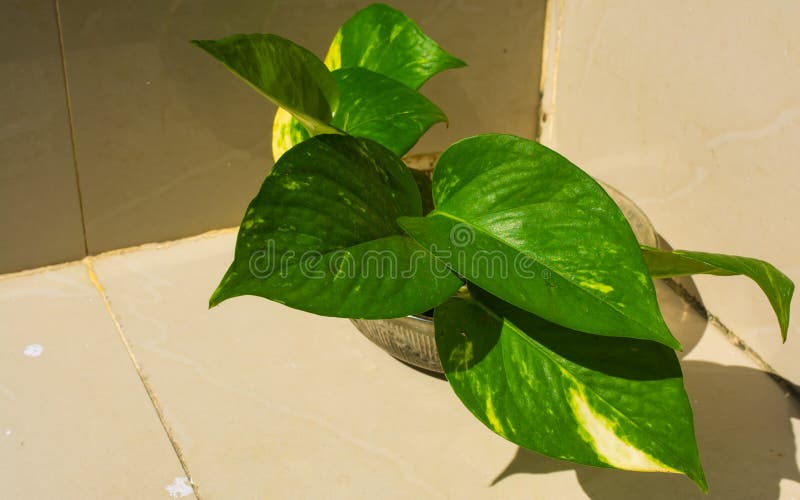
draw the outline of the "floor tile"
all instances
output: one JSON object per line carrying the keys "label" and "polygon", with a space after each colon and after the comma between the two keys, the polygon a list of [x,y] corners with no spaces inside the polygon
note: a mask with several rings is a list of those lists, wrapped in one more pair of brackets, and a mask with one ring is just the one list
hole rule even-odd
{"label": "floor tile", "polygon": [[345,320],[318,317],[253,297],[241,297],[208,311],[207,299],[232,257],[233,234],[183,242],[171,247],[101,258],[94,265],[136,355],[160,399],[203,499],[246,498],[412,498],[588,498],[640,498],[643,491],[656,498],[776,498],[782,488],[792,492],[798,478],[793,430],[798,411],[778,387],[691,308],[674,300],[660,284],[661,299],[668,321],[688,350],[683,365],[694,406],[701,451],[713,493],[706,497],[682,476],[630,473],[570,465],[521,450],[490,433],[463,408],[445,382],[405,366],[369,343]]}
{"label": "floor tile", "polygon": [[0,278],[0,499],[171,498],[166,488],[184,473],[110,317],[83,264],[77,263],[60,269],[24,276]]}

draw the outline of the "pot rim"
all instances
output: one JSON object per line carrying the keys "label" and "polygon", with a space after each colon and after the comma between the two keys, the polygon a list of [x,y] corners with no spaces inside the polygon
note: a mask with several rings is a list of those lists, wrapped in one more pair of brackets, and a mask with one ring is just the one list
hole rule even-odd
{"label": "pot rim", "polygon": [[419,314],[412,314],[404,317],[407,318],[416,320],[419,320],[428,323],[433,323],[434,321],[433,317],[423,316],[425,315]]}

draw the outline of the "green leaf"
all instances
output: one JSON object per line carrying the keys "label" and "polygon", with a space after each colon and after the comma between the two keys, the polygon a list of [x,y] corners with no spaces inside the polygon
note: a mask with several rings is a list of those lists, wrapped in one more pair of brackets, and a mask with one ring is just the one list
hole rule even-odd
{"label": "green leaf", "polygon": [[[339,91],[340,101],[331,123],[335,127],[353,136],[371,139],[386,147],[399,156],[405,154],[434,123],[448,121],[441,110],[420,93],[390,78],[362,68],[344,68],[333,72]],[[273,131],[273,154],[278,156],[309,136],[299,122],[286,113],[279,110],[276,115]]]}
{"label": "green leaf", "polygon": [[311,134],[338,133],[336,129],[329,125],[338,102],[338,94],[335,80],[322,62],[314,54],[290,41],[275,35],[265,34],[239,35],[216,40],[193,40],[193,44],[210,54],[252,87],[277,105],[284,108],[297,118]]}
{"label": "green leaf", "polygon": [[[374,4],[358,12],[340,28],[330,46],[325,62],[331,72],[343,68],[362,68],[395,80],[412,89],[416,90],[433,75],[446,69],[462,67],[466,64],[444,51],[403,13],[384,4]],[[374,90],[380,90],[384,100],[379,100],[378,95],[371,92],[366,93],[348,81],[349,89],[340,89],[343,101],[348,98],[344,95],[349,93],[350,111],[368,116],[369,110],[358,101],[367,97],[371,106],[376,104],[396,117],[400,117],[411,107],[410,112],[417,115],[396,125],[389,121],[362,123],[368,129],[357,132],[343,128],[344,120],[338,120],[339,128],[353,135],[371,138],[383,144],[399,154],[407,152],[425,131],[434,123],[447,120],[441,111],[421,95],[402,93],[393,101],[398,89],[373,86]],[[280,109],[276,112],[273,128],[272,149],[275,162],[287,150],[310,136],[298,120]],[[391,138],[395,131],[387,124],[403,133],[396,139]],[[370,84],[380,83],[378,79],[372,78]],[[381,117],[375,112],[376,119]],[[356,78],[351,76],[351,82]]]}
{"label": "green leaf", "polygon": [[766,295],[778,319],[783,341],[786,342],[790,315],[790,305],[794,290],[794,283],[784,274],[768,262],[751,258],[728,255],[680,250],[666,251],[643,246],[642,251],[652,276],[656,278],[662,278],[695,274],[709,274],[723,276],[744,275],[754,280]]}
{"label": "green leaf", "polygon": [[368,138],[381,144],[399,156],[405,154],[432,125],[438,122],[446,122],[446,117],[441,110],[420,93],[403,85],[392,79],[371,71],[359,68],[346,68],[332,72],[340,89],[340,104],[334,115],[332,124],[353,136]]}
{"label": "green leaf", "polygon": [[512,306],[471,287],[472,296],[454,297],[435,309],[436,344],[446,376],[457,396],[474,415],[494,432],[519,445],[546,455],[582,464],[641,471],[681,472],[687,474],[705,492],[707,487],[696,445],[691,407],[683,386],[682,374],[674,351],[654,342],[590,335],[568,330]]}
{"label": "green leaf", "polygon": [[438,268],[428,253],[403,234],[396,222],[398,215],[421,215],[421,201],[414,179],[402,161],[385,148],[369,140],[337,135],[320,135],[305,141],[283,155],[275,165],[247,210],[238,235],[234,260],[209,302],[211,307],[233,296],[257,295],[303,310],[326,316],[365,318],[391,318],[422,312],[438,304],[460,287],[461,281],[446,269]]}
{"label": "green leaf", "polygon": [[444,70],[466,66],[464,62],[450,55],[431,39],[410,19],[403,13],[384,4],[373,4],[359,11],[342,26],[336,34],[325,59],[325,64],[332,70],[351,67],[361,67],[384,75],[394,79],[413,89],[417,89],[432,76]]}
{"label": "green leaf", "polygon": [[557,153],[531,141],[507,135],[482,135],[463,140],[450,147],[439,159],[433,178],[434,211],[424,218],[401,218],[398,223],[417,241],[461,275],[504,300],[553,322],[587,333],[654,340],[675,348],[681,348],[669,331],[659,311],[654,288],[634,234],[618,207],[597,182]]}

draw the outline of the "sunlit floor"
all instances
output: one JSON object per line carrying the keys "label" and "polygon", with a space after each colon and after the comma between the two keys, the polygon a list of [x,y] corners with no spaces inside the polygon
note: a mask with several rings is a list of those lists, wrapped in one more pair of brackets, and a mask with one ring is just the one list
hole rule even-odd
{"label": "sunlit floor", "polygon": [[521,450],[488,431],[463,408],[444,381],[414,370],[390,357],[363,338],[347,320],[318,317],[253,297],[238,298],[208,311],[207,299],[232,258],[234,233],[226,232],[109,255],[50,269],[0,277],[0,499],[169,498],[238,499],[275,498],[609,498],[800,498],[797,441],[800,412],[795,400],[666,286],[658,284],[666,320],[688,351],[683,361],[687,388],[693,401],[699,445],[712,493],[705,497],[685,476],[633,473],[570,465]]}

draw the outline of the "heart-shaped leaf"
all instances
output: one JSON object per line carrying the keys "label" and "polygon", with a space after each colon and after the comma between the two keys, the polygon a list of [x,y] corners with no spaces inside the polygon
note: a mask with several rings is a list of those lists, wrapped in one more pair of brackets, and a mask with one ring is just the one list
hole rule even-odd
{"label": "heart-shaped leaf", "polygon": [[446,122],[447,118],[441,110],[420,93],[403,85],[392,79],[371,71],[359,68],[345,68],[333,72],[340,91],[340,104],[334,115],[332,124],[351,135],[370,139],[381,144],[399,156],[405,154],[434,123]]}
{"label": "heart-shaped leaf", "polygon": [[405,14],[384,4],[373,4],[359,11],[344,24],[336,34],[324,62],[332,71],[341,68],[358,67],[370,70],[392,78],[413,89],[418,89],[424,82],[437,73],[447,69],[462,67],[466,64],[444,51],[410,19]]}
{"label": "heart-shaped leaf", "polygon": [[326,316],[365,318],[388,318],[423,312],[440,303],[458,289],[462,282],[446,268],[438,267],[427,252],[402,233],[395,220],[402,215],[420,215],[422,210],[419,192],[411,174],[399,158],[375,142],[341,135],[320,135],[305,141],[285,154],[275,165],[247,210],[238,235],[234,261],[209,301],[212,306],[234,296],[255,295],[274,300],[295,308]]}
{"label": "heart-shaped leaf", "polygon": [[322,62],[312,53],[304,48],[276,35],[266,34],[240,34],[217,40],[194,40],[192,43],[210,54],[243,80],[263,95],[295,116],[312,135],[339,132],[329,124],[338,102],[338,93],[335,80]]}
{"label": "heart-shaped leaf", "polygon": [[595,336],[568,330],[471,288],[472,296],[453,297],[435,309],[436,344],[448,381],[459,398],[476,417],[497,434],[519,445],[545,455],[583,464],[641,471],[683,472],[707,492],[707,488],[696,445],[691,408],[683,386],[682,374],[674,351],[656,343],[641,340]]}
{"label": "heart-shaped leaf", "polygon": [[[415,90],[436,73],[453,68],[464,67],[465,63],[444,51],[403,13],[384,4],[373,4],[358,12],[340,28],[330,46],[325,62],[331,72],[343,68],[362,68],[391,78]],[[408,104],[423,114],[417,118],[405,120],[398,126],[407,133],[422,126],[421,133],[414,138],[413,134],[394,140],[386,141],[392,134],[384,134],[383,140],[366,133],[357,134],[339,126],[344,131],[376,140],[399,154],[406,152],[432,124],[447,119],[441,112],[426,100],[423,104],[420,96],[393,97],[390,93],[396,90],[384,90],[380,106],[391,112],[393,116],[400,117]],[[275,162],[285,151],[310,136],[299,121],[280,108],[274,119],[272,145]],[[350,93],[351,109],[362,110],[358,100],[365,97],[365,93],[351,85],[349,91],[356,90],[360,92]],[[384,119],[380,128],[374,122],[370,127],[376,131],[392,123]],[[424,123],[436,117],[434,122]],[[342,96],[348,91],[341,89]]]}
{"label": "heart-shaped leaf", "polygon": [[667,251],[643,246],[642,251],[652,276],[656,278],[662,278],[695,274],[709,274],[723,276],[744,275],[754,280],[766,295],[778,319],[783,341],[786,340],[790,314],[790,306],[795,284],[784,274],[768,262],[756,259],[738,256],[681,250]]}
{"label": "heart-shaped leaf", "polygon": [[[352,136],[370,139],[386,147],[399,156],[405,154],[434,123],[448,121],[441,110],[420,93],[386,76],[361,68],[343,68],[333,72],[339,91],[339,104],[330,124]],[[292,120],[290,115],[279,110],[276,114],[273,130],[273,155],[279,155],[309,136],[297,120]]]}
{"label": "heart-shaped leaf", "polygon": [[654,288],[634,234],[617,205],[594,179],[557,153],[537,143],[513,136],[492,134],[469,138],[452,145],[438,160],[433,180],[434,211],[424,218],[401,218],[398,223],[417,241],[461,275],[504,300],[553,322],[582,332],[654,340],[674,348],[681,347],[669,331],[659,311]]}

